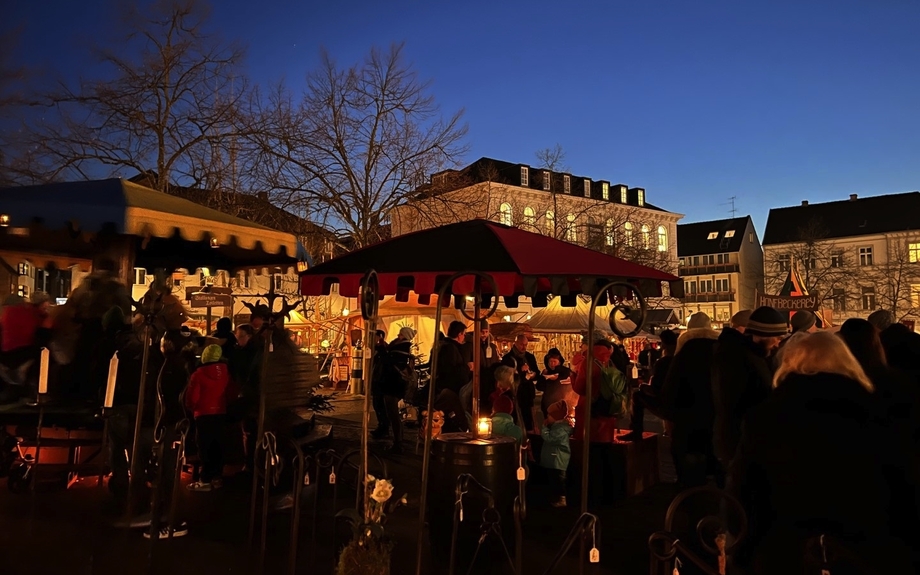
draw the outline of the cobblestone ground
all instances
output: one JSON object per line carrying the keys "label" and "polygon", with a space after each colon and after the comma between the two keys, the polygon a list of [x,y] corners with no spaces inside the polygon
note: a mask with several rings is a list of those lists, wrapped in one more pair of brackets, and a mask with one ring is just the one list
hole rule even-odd
{"label": "cobblestone ground", "polygon": [[[114,528],[115,514],[108,491],[96,487],[94,479],[81,480],[69,489],[43,485],[33,494],[12,494],[0,482],[0,573],[7,575],[47,574],[88,575],[158,573],[162,574],[259,573],[259,548],[248,544],[250,478],[243,474],[227,478],[224,489],[208,493],[181,492],[180,509],[190,528],[189,536],[153,545],[136,531]],[[602,527],[601,563],[596,572],[607,574],[648,573],[648,534],[662,527],[665,510],[676,492],[674,485],[664,482],[599,513]],[[333,573],[336,540],[332,517],[335,511],[354,504],[354,493],[341,480],[335,500],[330,485],[320,486],[315,509],[315,536],[312,531],[314,508],[309,495],[303,513],[297,574]],[[409,505],[392,515],[387,529],[397,542],[391,571],[395,574],[414,574],[421,456],[415,454],[414,433],[407,434],[404,455],[387,458],[388,469],[399,492],[408,492]],[[524,533],[524,574],[542,574],[577,518],[577,504],[561,510],[549,507],[545,487],[536,482],[528,487],[529,511]],[[333,446],[339,453],[359,447],[362,400],[340,395],[334,399],[336,411],[320,421],[334,424]],[[289,513],[271,513],[267,527],[268,544],[263,568],[264,573],[288,573]],[[672,473],[666,437],[659,446],[663,480],[671,479]],[[575,569],[575,557],[569,556],[556,573],[568,573]],[[386,443],[372,443],[372,451],[382,454]],[[426,573],[436,573],[425,552]],[[495,564],[494,573],[511,572]],[[648,430],[655,431],[656,421],[648,420]]]}

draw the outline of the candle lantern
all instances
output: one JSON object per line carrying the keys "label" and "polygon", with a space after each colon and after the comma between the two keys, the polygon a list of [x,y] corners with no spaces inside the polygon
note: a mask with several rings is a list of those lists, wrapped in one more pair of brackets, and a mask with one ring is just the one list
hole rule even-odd
{"label": "candle lantern", "polygon": [[491,418],[480,418],[478,421],[477,430],[477,434],[479,438],[483,439],[487,439],[491,438],[492,432],[492,422]]}
{"label": "candle lantern", "polygon": [[50,352],[48,348],[42,347],[40,355],[40,363],[38,387],[38,393],[41,395],[47,394],[48,390],[48,383],[50,363]]}

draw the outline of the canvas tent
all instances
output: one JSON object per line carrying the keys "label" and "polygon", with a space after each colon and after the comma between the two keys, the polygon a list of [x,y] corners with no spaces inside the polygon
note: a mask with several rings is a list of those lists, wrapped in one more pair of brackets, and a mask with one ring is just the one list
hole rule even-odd
{"label": "canvas tent", "polygon": [[[561,333],[587,333],[591,302],[581,297],[576,298],[576,307],[563,307],[561,298],[557,297],[549,301],[546,307],[534,313],[528,322],[534,332]],[[610,307],[597,307],[596,314],[595,329],[609,335],[613,333],[609,326],[607,318],[610,311]]]}

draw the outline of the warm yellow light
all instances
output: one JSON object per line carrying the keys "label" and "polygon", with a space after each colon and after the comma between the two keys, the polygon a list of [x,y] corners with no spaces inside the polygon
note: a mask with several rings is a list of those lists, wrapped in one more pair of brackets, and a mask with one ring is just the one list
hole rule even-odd
{"label": "warm yellow light", "polygon": [[503,317],[503,321],[508,322],[512,321],[511,320],[511,316],[509,315],[507,315]]}
{"label": "warm yellow light", "polygon": [[343,317],[347,317],[348,316],[350,312],[347,308],[343,308],[342,311],[342,315]]}
{"label": "warm yellow light", "polygon": [[327,340],[322,340],[321,345],[321,347],[325,348],[329,348],[330,344],[331,343]]}
{"label": "warm yellow light", "polygon": [[477,434],[480,438],[487,439],[491,437],[492,431],[492,420],[489,418],[479,418],[477,426]]}
{"label": "warm yellow light", "polygon": [[10,216],[7,214],[0,214],[0,227],[5,227],[9,226],[10,222]]}
{"label": "warm yellow light", "polygon": [[207,277],[211,276],[211,274],[209,268],[201,268],[201,272],[202,276]]}
{"label": "warm yellow light", "polygon": [[219,248],[220,244],[217,238],[211,238],[210,241],[210,247],[215,248]]}

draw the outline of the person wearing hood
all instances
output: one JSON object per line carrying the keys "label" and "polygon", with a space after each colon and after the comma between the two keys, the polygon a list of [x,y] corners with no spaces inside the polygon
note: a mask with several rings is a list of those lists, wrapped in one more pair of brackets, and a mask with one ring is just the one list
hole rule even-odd
{"label": "person wearing hood", "polygon": [[712,395],[711,372],[715,347],[720,334],[712,329],[710,317],[702,311],[691,316],[687,330],[678,338],[676,353],[661,391],[662,410],[669,421],[673,421],[671,450],[679,483],[685,488],[704,484],[708,475],[722,476],[714,455],[712,441],[715,416]]}
{"label": "person wearing hood", "polygon": [[572,388],[571,370],[564,365],[565,360],[558,348],[551,348],[544,357],[545,368],[541,373],[541,377],[537,385],[537,389],[543,392],[541,403],[541,409],[545,418],[550,406],[562,400],[574,403],[576,395]]}
{"label": "person wearing hood", "polygon": [[222,486],[223,455],[225,451],[223,439],[225,433],[227,408],[229,401],[236,396],[236,390],[232,388],[228,365],[222,361],[222,351],[220,345],[212,344],[205,348],[201,356],[201,365],[192,374],[185,395],[185,406],[194,414],[198,452],[202,465],[200,480],[189,484],[188,488],[193,491],[209,491]]}
{"label": "person wearing hood", "polygon": [[228,363],[237,343],[236,337],[234,333],[233,324],[231,318],[227,317],[221,317],[216,324],[216,329],[211,336],[217,340],[217,344],[222,348],[222,359]]}
{"label": "person wearing hood", "polygon": [[719,337],[713,357],[712,370],[712,392],[715,415],[713,431],[714,450],[723,468],[727,469],[735,453],[740,435],[742,421],[749,410],[767,399],[771,393],[773,372],[771,364],[771,354],[786,334],[787,326],[785,316],[771,307],[764,306],[752,311],[743,334],[734,329],[723,330]]}

